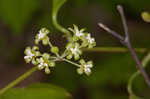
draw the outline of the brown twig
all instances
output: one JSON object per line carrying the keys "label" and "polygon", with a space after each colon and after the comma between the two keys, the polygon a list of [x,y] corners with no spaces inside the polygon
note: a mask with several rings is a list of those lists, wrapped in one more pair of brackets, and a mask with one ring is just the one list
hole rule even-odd
{"label": "brown twig", "polygon": [[122,6],[118,5],[117,8],[121,16],[121,17],[123,24],[125,35],[125,37],[122,36],[116,32],[112,30],[106,26],[101,23],[98,24],[99,26],[112,35],[120,40],[122,44],[126,46],[131,54],[133,58],[136,63],[138,68],[142,75],[145,80],[145,81],[150,88],[150,80],[147,74],[142,65],[135,52],[130,42],[130,39],[127,25],[126,20]]}

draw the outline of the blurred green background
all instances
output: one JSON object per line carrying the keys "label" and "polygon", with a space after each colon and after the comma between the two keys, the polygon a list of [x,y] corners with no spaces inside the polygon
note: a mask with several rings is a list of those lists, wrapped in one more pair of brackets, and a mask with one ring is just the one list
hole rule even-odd
{"label": "blurred green background", "polygon": [[[51,30],[51,34],[52,42],[58,46],[63,47],[62,45],[65,45],[65,41],[61,34],[52,24],[51,16],[52,8],[52,0],[0,0],[0,88],[4,87],[7,83],[11,81],[27,70],[32,67],[32,65],[26,64],[23,58],[24,54],[24,50],[27,45],[33,45],[33,40],[35,35],[41,27],[45,27]],[[62,63],[58,63],[53,71],[51,75],[45,75],[44,72],[40,71],[37,72],[16,87],[24,87],[32,83],[39,82],[45,82],[57,85],[62,87],[72,94],[74,99],[128,99],[128,94],[126,89],[128,80],[131,75],[137,70],[134,61],[129,53],[113,53],[85,52],[84,58],[91,59],[94,61],[94,66],[92,75],[88,77],[85,75],[80,76],[76,72],[76,68],[70,64]],[[150,11],[150,0],[68,0],[63,7],[59,10],[58,20],[64,27],[68,28],[73,24],[77,24],[81,28],[86,27],[87,29],[92,35],[96,40],[98,46],[122,47],[119,41],[98,27],[97,23],[102,22],[106,24],[118,32],[122,35],[124,35],[121,20],[119,15],[116,9],[116,5],[120,4],[124,7],[127,20],[131,37],[131,41],[134,47],[139,47],[150,48],[150,24],[144,22],[141,18],[141,11]],[[150,99],[149,91],[142,77],[138,77],[134,83],[134,90],[137,95],[142,96],[146,99]],[[138,54],[139,58],[142,59],[145,54]],[[148,66],[147,71],[150,75],[150,66]]]}

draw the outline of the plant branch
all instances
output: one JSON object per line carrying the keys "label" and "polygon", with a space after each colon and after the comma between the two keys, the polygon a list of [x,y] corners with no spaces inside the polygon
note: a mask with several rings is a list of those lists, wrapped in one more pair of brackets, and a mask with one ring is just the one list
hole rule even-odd
{"label": "plant branch", "polygon": [[0,95],[1,95],[11,88],[12,88],[16,85],[22,81],[26,78],[30,76],[31,74],[37,70],[37,67],[34,67],[32,68],[28,71],[26,72],[15,80],[10,83],[5,87],[0,90]]}
{"label": "plant branch", "polygon": [[129,34],[128,29],[127,23],[126,20],[122,6],[118,5],[117,8],[121,16],[121,18],[122,20],[125,33],[125,41],[128,48],[131,54],[137,65],[137,67],[138,67],[146,82],[149,87],[150,87],[150,80],[147,74],[142,65],[135,52],[130,42]]}
{"label": "plant branch", "polygon": [[119,13],[120,13],[123,25],[125,34],[125,40],[129,41],[129,35],[128,28],[126,20],[122,6],[118,5],[117,8]]}
{"label": "plant branch", "polygon": [[113,35],[113,36],[118,38],[121,42],[121,43],[127,47],[133,58],[136,63],[138,68],[145,80],[145,81],[150,88],[150,80],[147,74],[142,65],[135,52],[130,42],[128,29],[126,21],[124,14],[123,8],[119,5],[118,7],[117,5],[117,8],[121,16],[122,22],[123,20],[123,25],[125,33],[125,37],[124,38],[121,36],[116,32],[110,29],[104,25],[100,23],[99,25],[98,23],[99,26],[109,33]]}
{"label": "plant branch", "polygon": [[138,68],[139,68],[139,70],[143,76],[148,86],[150,87],[150,80],[146,72],[143,67],[136,54],[134,50],[130,44],[127,45],[130,52],[133,57],[133,59],[134,59],[136,63]]}
{"label": "plant branch", "polygon": [[101,23],[98,23],[99,26],[106,31],[115,37],[122,41],[124,41],[124,38],[116,32],[113,30],[109,28],[105,25]]}

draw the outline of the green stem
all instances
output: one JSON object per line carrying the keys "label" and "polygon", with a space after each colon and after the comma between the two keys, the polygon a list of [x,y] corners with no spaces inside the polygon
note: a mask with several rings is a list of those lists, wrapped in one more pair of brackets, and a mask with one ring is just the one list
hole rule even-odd
{"label": "green stem", "polygon": [[54,13],[53,11],[52,20],[53,24],[59,31],[63,32],[70,42],[71,38],[70,39],[71,35],[69,31],[60,25],[57,21],[57,12]]}
{"label": "green stem", "polygon": [[74,65],[78,67],[80,67],[80,65],[71,61],[64,58],[62,60]]}
{"label": "green stem", "polygon": [[[138,71],[134,73],[130,78],[128,82],[128,86],[127,87],[129,94],[134,94],[132,90],[132,84],[135,78],[139,75],[140,75],[140,71]],[[142,62],[143,67],[145,68],[149,62],[150,60],[150,51],[144,58]]]}
{"label": "green stem", "polygon": [[49,43],[48,43],[51,48],[54,46],[52,44],[49,40]]}
{"label": "green stem", "polygon": [[[128,52],[128,49],[127,48],[119,47],[94,47],[96,48],[88,49],[82,49],[83,51],[90,52],[106,52],[109,53],[107,52],[112,53],[124,53]],[[135,48],[135,51],[138,53],[143,53],[147,52],[147,49],[145,48]]]}
{"label": "green stem", "polygon": [[26,72],[15,80],[10,83],[5,87],[0,90],[0,95],[1,95],[11,88],[12,88],[16,85],[22,81],[26,78],[30,76],[31,74],[37,70],[37,67],[34,67],[32,68],[28,71]]}
{"label": "green stem", "polygon": [[70,32],[65,28],[59,24],[57,20],[58,12],[60,8],[67,0],[61,0],[63,1],[60,0],[60,3],[58,3],[58,0],[53,0],[53,5],[52,9],[53,7],[52,12],[52,22],[53,24],[56,28],[57,29],[60,31],[64,33],[68,40],[69,41],[71,41],[71,37],[72,37]]}
{"label": "green stem", "polygon": [[[54,47],[50,41],[48,42],[50,43],[48,43],[50,47],[50,48]],[[59,54],[57,53],[53,53],[56,54],[57,57],[59,57]]]}

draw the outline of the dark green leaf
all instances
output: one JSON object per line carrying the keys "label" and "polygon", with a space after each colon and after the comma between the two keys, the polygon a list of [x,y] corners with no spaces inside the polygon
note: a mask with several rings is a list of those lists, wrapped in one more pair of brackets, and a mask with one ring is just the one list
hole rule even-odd
{"label": "dark green leaf", "polygon": [[132,93],[129,97],[129,99],[144,99],[142,98],[137,96],[133,94]]}
{"label": "dark green leaf", "polygon": [[32,13],[38,8],[39,0],[0,0],[0,16],[4,23],[9,26],[10,29],[15,33],[21,33],[23,30],[26,24],[30,21],[32,17]]}
{"label": "dark green leaf", "polygon": [[38,83],[40,84],[35,84],[31,85],[27,88],[13,88],[9,90],[4,94],[0,97],[0,99],[70,99],[71,95],[68,93],[62,88],[49,84],[42,84]]}

